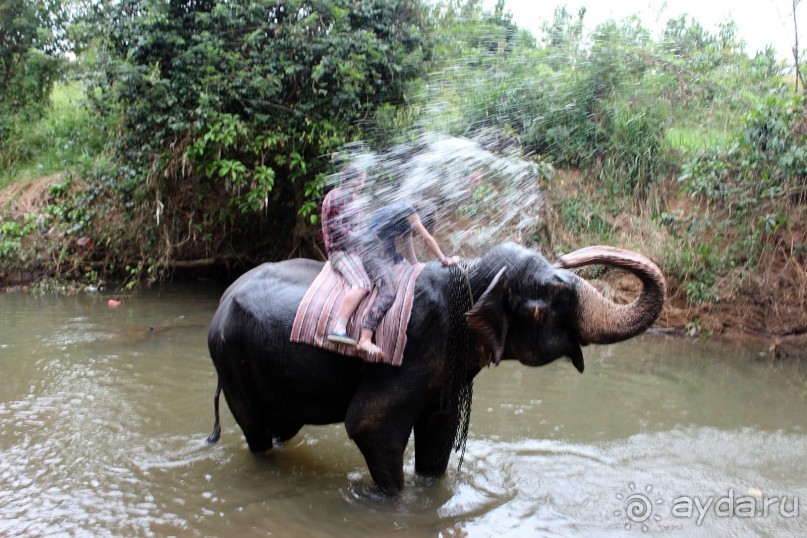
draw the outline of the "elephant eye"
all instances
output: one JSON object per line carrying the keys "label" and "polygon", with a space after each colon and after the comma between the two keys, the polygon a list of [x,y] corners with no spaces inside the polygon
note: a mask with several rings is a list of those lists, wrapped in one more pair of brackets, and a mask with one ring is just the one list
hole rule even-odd
{"label": "elephant eye", "polygon": [[526,301],[521,303],[520,313],[522,317],[526,318],[530,321],[544,322],[549,312],[549,306],[545,301],[538,299],[540,300],[532,300]]}

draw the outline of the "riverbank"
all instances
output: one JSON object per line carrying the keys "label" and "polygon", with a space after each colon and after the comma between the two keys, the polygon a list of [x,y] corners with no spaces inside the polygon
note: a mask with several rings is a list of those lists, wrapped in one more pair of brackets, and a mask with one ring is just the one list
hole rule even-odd
{"label": "riverbank", "polygon": [[[770,358],[807,357],[807,257],[807,205],[801,200],[759,206],[760,214],[725,217],[725,209],[700,199],[683,190],[677,179],[671,178],[654,186],[644,202],[616,216],[609,216],[607,197],[597,190],[592,181],[577,171],[560,171],[557,181],[559,188],[548,189],[548,235],[554,250],[601,242],[637,251],[656,261],[664,273],[669,288],[666,305],[655,327],[691,337],[719,337],[752,342],[770,350]],[[596,276],[596,286],[616,301],[630,302],[642,286],[637,279],[620,271],[607,271]],[[766,212],[779,214],[782,224],[775,233],[748,232],[755,227],[764,227]],[[569,205],[585,199],[587,206],[570,216]],[[757,238],[758,244],[749,246],[751,233]],[[622,200],[620,208],[628,207]]]}
{"label": "riverbank", "polygon": [[[768,249],[755,265],[721,272],[704,300],[692,300],[692,284],[674,271],[683,250],[692,247],[677,237],[675,228],[659,225],[657,212],[641,207],[613,218],[596,210],[606,203],[597,197],[579,172],[558,172],[554,187],[545,186],[547,199],[544,224],[533,245],[548,256],[587,244],[605,243],[641,252],[659,263],[668,281],[668,301],[656,325],[657,329],[691,337],[715,336],[753,341],[769,349],[771,358],[804,357],[807,353],[807,276],[804,271],[804,256],[783,255],[781,249]],[[119,259],[109,238],[97,243],[112,232],[103,227],[120,228],[125,216],[115,213],[115,204],[103,203],[103,211],[92,213],[92,225],[74,229],[55,224],[52,217],[55,213],[71,210],[63,203],[66,178],[59,173],[28,182],[12,184],[0,192],[0,209],[4,227],[18,229],[14,244],[7,238],[16,236],[7,233],[0,247],[6,253],[17,254],[13,264],[6,255],[0,273],[0,289],[8,290],[71,293],[104,287],[108,278],[124,283],[131,270],[131,261]],[[638,293],[640,283],[633,277],[617,270],[586,274],[607,295],[617,301],[628,302]],[[662,201],[667,213],[699,215],[703,209],[691,198],[680,193],[674,182],[666,182],[651,196]],[[791,206],[786,239],[795,244],[805,244],[804,204]],[[216,268],[212,264],[189,276],[208,276]],[[248,260],[243,266],[234,268],[226,279],[233,278],[249,266]],[[86,191],[86,186],[72,182],[69,188],[78,193]],[[586,199],[587,206],[570,205]]]}

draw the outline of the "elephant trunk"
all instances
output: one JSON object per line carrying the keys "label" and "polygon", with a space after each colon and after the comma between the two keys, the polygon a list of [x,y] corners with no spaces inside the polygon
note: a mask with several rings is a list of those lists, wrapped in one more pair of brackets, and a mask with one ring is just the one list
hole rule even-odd
{"label": "elephant trunk", "polygon": [[643,288],[639,296],[630,304],[623,305],[617,304],[605,298],[590,284],[582,278],[577,278],[577,294],[578,300],[577,323],[578,334],[582,343],[606,344],[618,342],[627,339],[643,332],[658,318],[663,306],[666,289],[665,279],[659,267],[647,258],[631,251],[605,246],[591,246],[562,256],[554,263],[556,267],[569,269],[594,264],[600,264],[622,268],[632,273],[641,280]]}

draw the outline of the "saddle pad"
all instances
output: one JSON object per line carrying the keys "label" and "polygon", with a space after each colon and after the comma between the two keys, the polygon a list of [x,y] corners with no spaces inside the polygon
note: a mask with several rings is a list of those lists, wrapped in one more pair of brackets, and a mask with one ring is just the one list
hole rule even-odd
{"label": "saddle pad", "polygon": [[[359,355],[354,346],[330,342],[327,338],[330,329],[335,322],[342,299],[349,288],[343,277],[331,268],[330,262],[327,262],[307,291],[297,311],[291,333],[291,341],[310,345],[349,356]],[[406,340],[406,331],[414,298],[415,281],[425,265],[421,263],[413,265],[402,263],[395,266],[395,273],[397,294],[394,302],[381,321],[375,335],[375,342],[383,351],[386,357],[381,361],[362,355],[362,359],[368,362],[379,362],[396,366],[401,366]],[[375,288],[370,295],[364,298],[347,324],[347,334],[358,341],[361,330],[361,322],[375,299],[376,293]]]}

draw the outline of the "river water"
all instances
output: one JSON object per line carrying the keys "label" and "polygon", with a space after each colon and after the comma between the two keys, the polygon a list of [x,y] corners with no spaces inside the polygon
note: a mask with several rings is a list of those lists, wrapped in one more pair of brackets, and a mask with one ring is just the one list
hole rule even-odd
{"label": "river water", "polygon": [[566,360],[535,369],[507,363],[485,370],[477,377],[469,437],[463,465],[454,454],[446,477],[432,484],[415,477],[411,445],[406,461],[406,492],[393,501],[377,496],[361,455],[340,425],[308,427],[270,458],[253,457],[224,404],[222,441],[210,448],[204,441],[212,426],[212,397],[217,380],[206,348],[206,330],[222,289],[214,286],[179,285],[124,298],[119,308],[109,308],[106,296],[46,297],[18,294],[0,296],[0,536],[390,536],[592,536],[654,534],[697,536],[736,535],[805,536],[807,524],[807,368],[797,362],[770,362],[764,351],[726,342],[647,335],[619,345],[586,348],[586,373],[580,376]]}

